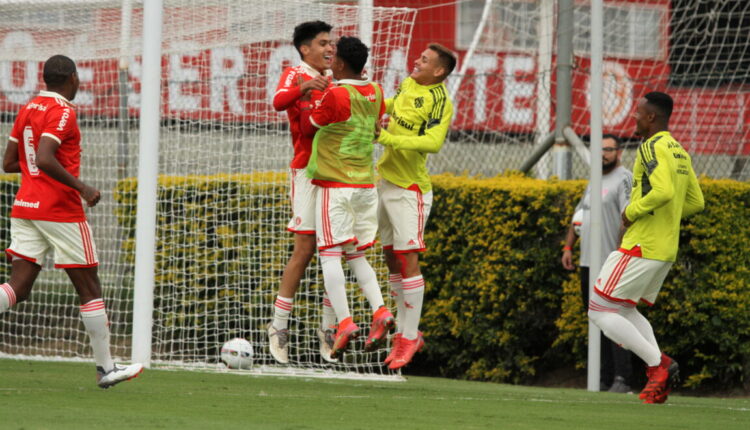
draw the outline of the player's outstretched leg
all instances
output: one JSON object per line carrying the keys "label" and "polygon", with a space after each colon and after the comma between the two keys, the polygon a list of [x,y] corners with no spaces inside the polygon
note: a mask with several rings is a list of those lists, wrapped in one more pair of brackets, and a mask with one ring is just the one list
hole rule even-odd
{"label": "player's outstretched leg", "polygon": [[90,340],[96,366],[96,377],[98,386],[105,389],[124,381],[137,377],[143,370],[143,366],[139,363],[134,363],[130,365],[118,365],[113,362],[110,351],[110,330],[104,302],[101,296],[101,289],[96,266],[84,268],[67,268],[66,272],[71,280],[79,296],[81,303],[80,309],[81,317]]}
{"label": "player's outstretched leg", "polygon": [[305,271],[315,252],[315,236],[308,234],[294,234],[294,248],[283,272],[278,294],[274,303],[274,316],[267,328],[268,340],[270,353],[278,363],[285,364],[289,362],[288,346],[289,342],[288,322],[292,312],[295,295]]}
{"label": "player's outstretched leg", "polygon": [[366,259],[363,251],[346,251],[346,260],[356,278],[361,290],[367,299],[373,310],[373,316],[370,331],[365,342],[365,351],[371,351],[377,349],[385,337],[393,328],[395,324],[395,320],[392,314],[384,304],[383,296],[374,271]]}

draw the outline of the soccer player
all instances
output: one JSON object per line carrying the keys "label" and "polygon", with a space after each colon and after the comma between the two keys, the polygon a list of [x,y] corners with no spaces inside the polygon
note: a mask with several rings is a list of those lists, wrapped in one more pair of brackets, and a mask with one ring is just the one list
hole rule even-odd
{"label": "soccer player", "polygon": [[386,100],[387,112],[391,116],[387,130],[381,130],[378,141],[386,147],[377,168],[382,178],[378,186],[380,203],[378,218],[381,238],[388,268],[391,293],[397,305],[397,332],[394,338],[393,347],[385,362],[392,369],[398,369],[409,363],[416,352],[424,346],[424,339],[418,330],[425,285],[419,266],[419,253],[425,251],[424,230],[432,203],[432,188],[426,164],[428,154],[438,152],[442,146],[447,134],[453,113],[453,107],[444,82],[456,66],[456,55],[441,45],[432,43],[424,50],[415,62],[411,75],[402,82],[395,96]]}
{"label": "soccer player", "polygon": [[660,350],[649,322],[635,307],[640,301],[653,306],[665,277],[676,258],[681,219],[701,211],[704,206],[704,200],[691,164],[691,157],[668,131],[668,123],[673,107],[672,97],[662,92],[649,92],[639,102],[635,113],[636,133],[647,140],[639,146],[633,170],[634,182],[630,203],[621,214],[626,231],[619,249],[610,254],[600,271],[595,284],[595,294],[589,305],[589,317],[610,339],[635,353],[646,363],[648,381],[640,396],[644,403],[664,403],[678,377],[679,367],[675,361]]}
{"label": "soccer player", "polygon": [[313,150],[307,169],[308,175],[318,187],[316,205],[317,240],[325,287],[339,322],[331,355],[338,358],[351,341],[359,335],[359,329],[352,319],[348,303],[341,257],[345,257],[373,311],[371,329],[365,344],[365,350],[374,350],[394,325],[394,318],[386,306],[374,271],[365,258],[364,250],[374,245],[377,228],[377,213],[378,197],[374,183],[373,152],[376,126],[386,109],[381,87],[362,78],[362,71],[368,57],[368,48],[356,37],[342,37],[337,43],[332,69],[337,85],[327,91],[311,113],[309,123],[318,129],[313,142]]}
{"label": "soccer player", "polygon": [[75,107],[72,102],[80,85],[74,61],[67,57],[55,54],[44,63],[43,77],[47,90],[40,93],[20,110],[11,132],[4,156],[3,167],[5,172],[21,172],[21,184],[11,211],[11,243],[6,252],[12,263],[10,279],[0,286],[0,314],[28,297],[48,251],[53,250],[55,267],[64,269],[79,295],[81,317],[89,337],[95,360],[98,386],[105,389],[118,383],[138,376],[144,367],[137,363],[125,366],[115,364],[110,354],[110,331],[97,270],[98,262],[96,250],[82,204],[82,198],[90,208],[100,201],[100,191],[78,179],[80,169],[81,137],[76,118]]}
{"label": "soccer player", "polygon": [[[621,213],[629,202],[632,184],[632,173],[620,165],[622,151],[620,139],[613,135],[604,135],[602,139],[602,207],[603,211],[602,240],[602,254],[607,255],[618,248],[623,233],[622,228]],[[603,356],[600,389],[618,393],[627,393],[631,391],[629,381],[632,371],[630,352],[613,343],[605,336],[601,336]],[[590,245],[590,184],[586,189],[582,198],[574,210],[582,215],[580,229],[581,240],[580,261],[580,284],[584,309],[588,309],[590,265],[589,249]],[[572,222],[567,233],[561,260],[563,267],[568,270],[574,270],[572,249],[576,239],[575,227]]]}
{"label": "soccer player", "polygon": [[[315,251],[315,187],[305,173],[312,147],[313,129],[310,135],[303,132],[300,122],[302,110],[309,110],[331,84],[328,76],[333,54],[333,47],[330,37],[331,25],[321,21],[310,21],[295,26],[292,42],[303,60],[298,66],[285,68],[273,100],[275,110],[287,112],[294,150],[294,156],[290,164],[290,196],[292,208],[292,217],[286,228],[294,234],[294,246],[292,254],[284,270],[274,308],[274,318],[267,328],[270,353],[278,363],[288,364],[288,321],[292,311],[294,298],[302,277]],[[320,354],[326,361],[335,361],[330,356],[335,326],[335,315],[328,299],[324,295],[322,323],[317,332],[320,339]]]}

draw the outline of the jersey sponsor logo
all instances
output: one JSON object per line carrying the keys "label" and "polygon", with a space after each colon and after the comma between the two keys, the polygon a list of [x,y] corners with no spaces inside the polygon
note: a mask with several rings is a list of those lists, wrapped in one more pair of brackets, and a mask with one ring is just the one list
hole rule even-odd
{"label": "jersey sponsor logo", "polygon": [[32,102],[28,104],[26,108],[28,110],[35,109],[43,112],[47,110],[47,107],[44,105]]}
{"label": "jersey sponsor logo", "polygon": [[57,129],[58,131],[62,131],[65,127],[70,114],[70,110],[69,108],[65,108],[62,116],[58,124]]}
{"label": "jersey sponsor logo", "polygon": [[40,203],[39,201],[33,202],[29,202],[22,200],[16,199],[14,202],[14,206],[37,209],[39,208]]}
{"label": "jersey sponsor logo", "polygon": [[394,119],[398,125],[411,131],[414,129],[414,125],[408,122],[402,118],[394,111],[391,116],[393,120]]}

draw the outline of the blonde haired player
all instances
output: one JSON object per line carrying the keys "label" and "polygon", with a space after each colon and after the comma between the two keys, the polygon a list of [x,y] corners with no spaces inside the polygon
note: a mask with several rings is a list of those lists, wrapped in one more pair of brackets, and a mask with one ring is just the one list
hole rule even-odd
{"label": "blonde haired player", "polygon": [[378,164],[378,170],[382,178],[378,186],[379,196],[379,228],[387,265],[390,273],[389,278],[392,293],[397,305],[397,332],[394,337],[392,350],[385,361],[391,369],[398,369],[409,363],[414,355],[425,343],[418,329],[424,293],[425,284],[419,268],[419,253],[425,251],[424,230],[432,203],[432,188],[426,164],[428,153],[438,153],[446,137],[453,113],[453,107],[444,82],[456,66],[456,55],[441,45],[432,43],[424,50],[415,62],[412,73],[401,84],[395,96],[385,101],[390,120],[387,130],[382,130],[377,141],[386,148]]}
{"label": "blonde haired player", "polygon": [[21,172],[21,184],[11,212],[11,243],[6,252],[12,260],[10,280],[0,286],[0,313],[7,311],[10,307],[28,298],[45,257],[51,249],[54,253],[55,267],[65,269],[79,296],[81,317],[89,337],[96,365],[97,384],[104,389],[135,377],[144,370],[141,364],[135,363],[128,366],[121,366],[114,363],[110,354],[110,331],[97,271],[98,259],[91,232],[81,202],[82,197],[91,208],[100,200],[100,191],[78,179],[80,169],[81,137],[76,118],[75,106],[71,103],[77,92],[79,84],[75,63],[68,57],[56,54],[44,63],[43,78],[47,88],[20,110],[10,135],[3,162],[4,172]]}

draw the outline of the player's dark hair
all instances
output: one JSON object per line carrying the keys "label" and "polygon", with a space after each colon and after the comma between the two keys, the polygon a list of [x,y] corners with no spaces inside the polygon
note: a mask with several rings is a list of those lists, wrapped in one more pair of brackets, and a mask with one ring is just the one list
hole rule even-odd
{"label": "player's dark hair", "polygon": [[428,48],[434,51],[438,54],[438,58],[441,64],[447,72],[442,77],[446,77],[451,74],[455,67],[457,63],[457,58],[455,53],[444,46],[440,44],[436,43],[432,43],[428,45]]}
{"label": "player's dark hair", "polygon": [[43,69],[43,79],[48,88],[58,88],[64,84],[77,70],[74,61],[68,57],[61,55],[54,55],[45,62]]}
{"label": "player's dark hair", "polygon": [[602,139],[602,140],[607,139],[612,139],[615,143],[615,145],[617,149],[621,149],[622,145],[622,141],[619,137],[612,134],[603,134]]}
{"label": "player's dark hair", "polygon": [[662,116],[665,121],[668,121],[671,115],[673,108],[673,100],[668,94],[661,92],[648,92],[644,97],[650,105],[654,107]]}
{"label": "player's dark hair", "polygon": [[361,73],[367,61],[369,49],[357,37],[343,36],[338,41],[336,45],[336,56],[342,60],[350,67],[351,71],[358,74]]}
{"label": "player's dark hair", "polygon": [[300,55],[302,55],[300,48],[303,44],[309,45],[312,40],[319,34],[324,32],[329,33],[333,27],[322,21],[318,20],[316,21],[312,21],[301,23],[294,28],[293,41],[294,46]]}

